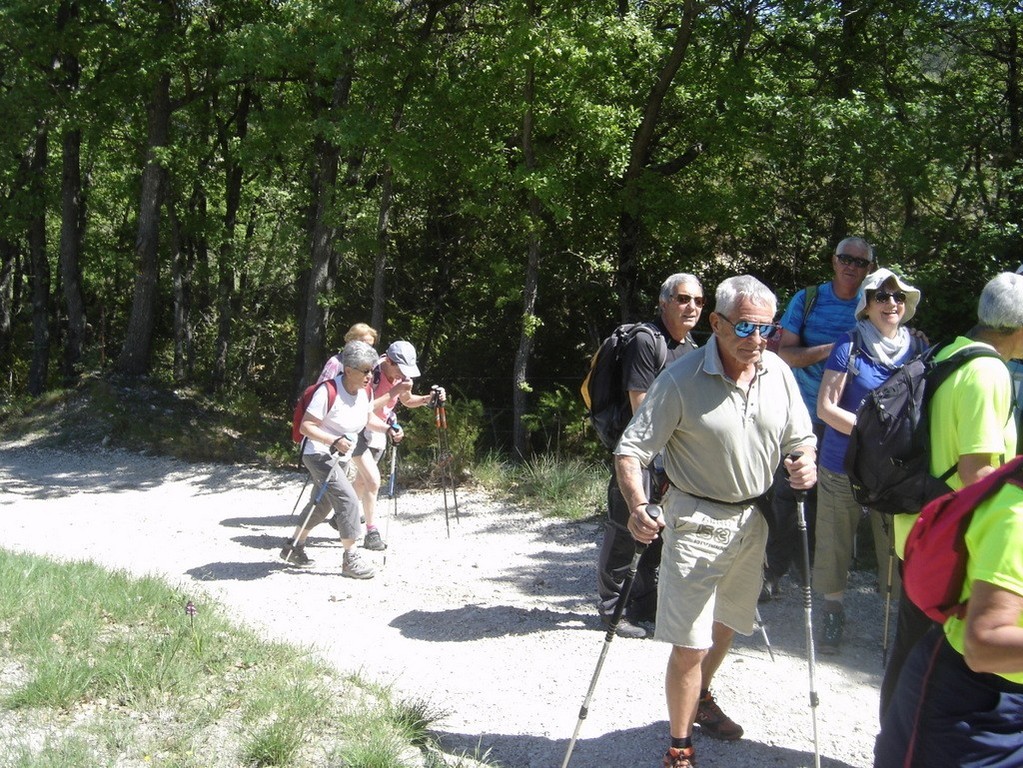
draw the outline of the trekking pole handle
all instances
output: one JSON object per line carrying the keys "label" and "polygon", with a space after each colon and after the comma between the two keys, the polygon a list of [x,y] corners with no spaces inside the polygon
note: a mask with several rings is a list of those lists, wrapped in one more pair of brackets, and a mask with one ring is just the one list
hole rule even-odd
{"label": "trekking pole handle", "polygon": [[[804,489],[793,489],[794,496],[797,502],[805,501],[808,492]],[[788,459],[794,461],[802,457],[803,453],[800,451],[795,451],[787,455]]]}
{"label": "trekking pole handle", "polygon": [[662,514],[663,511],[661,505],[652,503],[647,503],[644,511],[650,518],[656,521]]}

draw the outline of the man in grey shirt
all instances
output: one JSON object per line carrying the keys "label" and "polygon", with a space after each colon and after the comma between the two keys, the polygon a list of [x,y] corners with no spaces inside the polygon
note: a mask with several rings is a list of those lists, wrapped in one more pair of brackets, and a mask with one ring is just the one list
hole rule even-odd
{"label": "man in grey shirt", "polygon": [[[775,469],[784,460],[793,489],[807,489],[816,482],[815,443],[811,420],[790,368],[765,349],[767,339],[775,333],[776,298],[766,286],[748,274],[725,280],[716,290],[716,307],[710,318],[713,335],[708,343],[665,369],[652,385],[615,451],[618,483],[631,511],[628,528],[638,542],[649,545],[660,533],[664,539],[658,595],[658,616],[654,638],[672,644],[665,684],[672,743],[663,761],[666,768],[690,768],[695,760],[691,738],[694,722],[707,735],[727,740],[739,739],[744,731],[715,704],[710,688],[712,676],[726,655],[735,633],[752,634],[768,527],[755,503],[770,487]],[[664,515],[655,521],[646,514],[647,497],[641,471],[659,451],[671,485],[663,501]]]}

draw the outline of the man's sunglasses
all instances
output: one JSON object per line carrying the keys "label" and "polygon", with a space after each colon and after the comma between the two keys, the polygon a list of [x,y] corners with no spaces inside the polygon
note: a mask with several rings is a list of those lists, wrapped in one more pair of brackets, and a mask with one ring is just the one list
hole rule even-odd
{"label": "man's sunglasses", "polygon": [[693,296],[686,294],[678,294],[673,297],[675,302],[681,305],[688,305],[691,301],[697,308],[702,308],[705,302],[705,298],[701,296]]}
{"label": "man's sunglasses", "polygon": [[854,266],[860,269],[864,269],[868,268],[871,262],[867,259],[852,256],[845,254],[837,254],[836,257],[843,266]]}
{"label": "man's sunglasses", "polygon": [[733,328],[734,332],[737,337],[744,338],[750,337],[755,332],[759,332],[761,339],[771,339],[779,330],[779,326],[773,323],[763,324],[759,324],[746,321],[733,322],[723,314],[718,313],[718,316],[727,321]]}
{"label": "man's sunglasses", "polygon": [[873,299],[875,302],[881,304],[886,303],[893,298],[896,304],[904,304],[906,300],[906,294],[900,291],[891,292],[880,290],[874,292]]}

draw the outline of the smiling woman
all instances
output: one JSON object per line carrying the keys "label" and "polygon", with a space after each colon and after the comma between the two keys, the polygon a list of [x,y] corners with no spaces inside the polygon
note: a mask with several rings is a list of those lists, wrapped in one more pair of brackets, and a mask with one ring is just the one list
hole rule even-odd
{"label": "smiling woman", "polygon": [[[853,540],[863,511],[852,495],[848,478],[844,471],[844,458],[858,408],[869,391],[882,383],[900,366],[921,350],[921,344],[903,326],[914,316],[921,297],[920,291],[889,270],[882,268],[865,277],[859,293],[856,310],[857,326],[836,342],[826,365],[817,401],[817,414],[827,424],[820,453],[815,561],[812,583],[824,594],[824,614],[818,648],[823,654],[835,654],[840,650],[844,628],[843,600],[852,558]],[[871,521],[875,550],[881,563],[881,553],[891,552],[891,545],[879,513],[871,511]]]}

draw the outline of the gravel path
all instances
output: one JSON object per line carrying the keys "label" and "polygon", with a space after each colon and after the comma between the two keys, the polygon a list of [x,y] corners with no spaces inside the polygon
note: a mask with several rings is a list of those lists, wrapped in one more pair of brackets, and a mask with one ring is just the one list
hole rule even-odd
{"label": "gravel path", "polygon": [[[193,594],[198,606],[207,595],[226,606],[230,615],[272,638],[311,646],[338,669],[360,672],[449,713],[436,730],[448,751],[490,751],[490,760],[508,768],[560,767],[605,639],[592,609],[596,552],[601,532],[596,522],[564,523],[496,503],[477,492],[458,491],[459,520],[452,511],[448,537],[441,493],[401,492],[396,507],[381,499],[381,525],[391,546],[384,552],[362,552],[378,569],[374,580],[356,581],[340,577],[341,548],[324,525],[310,538],[311,570],[288,569],[276,558],[280,543],[296,521],[290,516],[303,482],[301,475],[210,465],[190,465],[167,459],[100,450],[72,454],[10,443],[0,450],[0,516],[6,548],[68,559],[88,559],[137,574],[159,574]],[[809,767],[814,763],[803,609],[798,587],[786,579],[783,596],[761,608],[776,659],[772,662],[761,637],[739,638],[713,684],[719,704],[747,731],[740,743],[722,743],[696,736],[700,768]],[[611,644],[570,765],[658,767],[668,738],[662,679],[669,647],[652,641],[617,639]],[[847,600],[847,641],[841,656],[818,659],[814,686],[821,702],[816,711],[822,767],[863,768],[871,765],[880,672],[882,605],[870,577],[857,573]]]}

